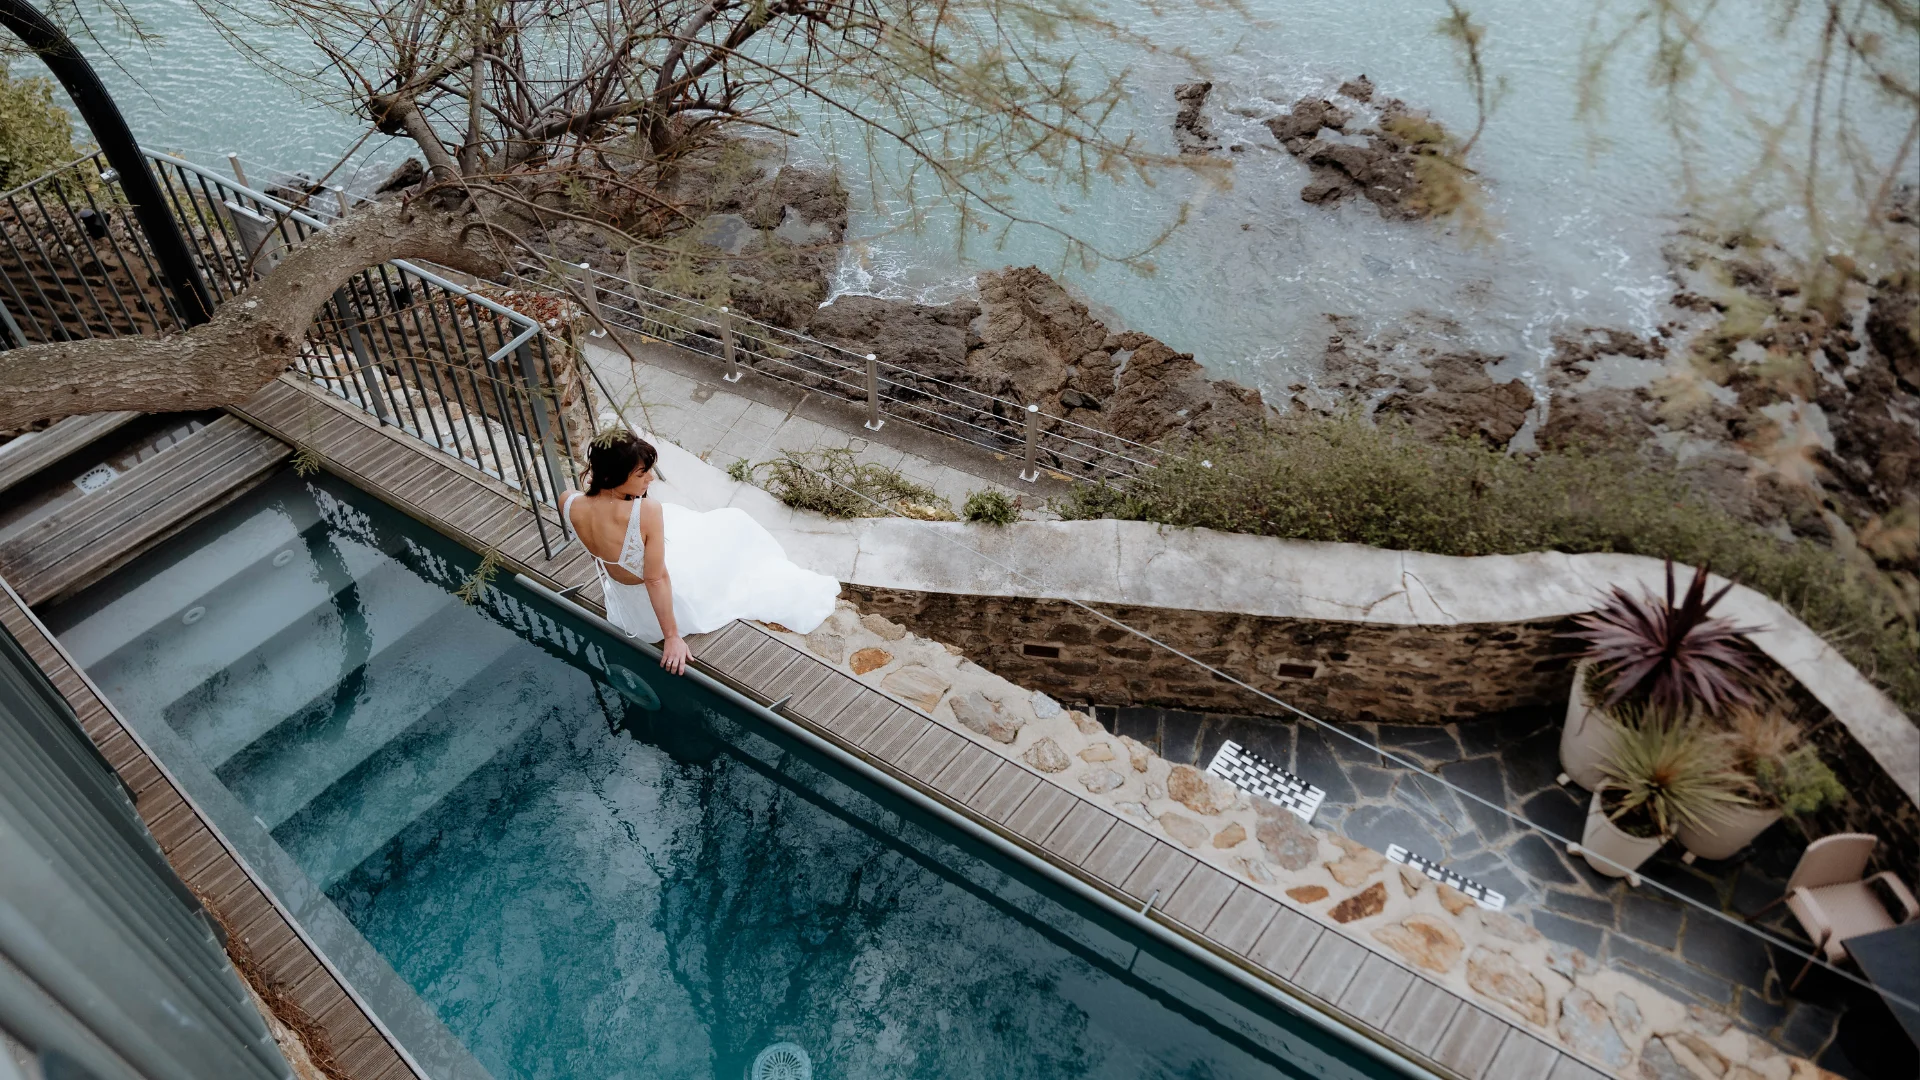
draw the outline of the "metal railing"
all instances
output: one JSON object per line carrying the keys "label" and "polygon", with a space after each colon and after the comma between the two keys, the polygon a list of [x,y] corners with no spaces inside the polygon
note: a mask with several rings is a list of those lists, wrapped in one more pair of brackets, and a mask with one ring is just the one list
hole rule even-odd
{"label": "metal railing", "polygon": [[896,421],[954,438],[995,454],[1021,458],[1023,480],[1037,481],[1043,469],[1081,479],[1120,479],[1157,464],[1161,450],[1043,411],[1035,404],[1017,402],[747,317],[727,306],[710,304],[640,284],[631,266],[625,277],[562,262],[549,269],[528,263],[513,277],[516,287],[567,296],[583,307],[592,320],[710,358],[724,367],[726,381],[739,381],[748,371],[865,406],[870,431]]}
{"label": "metal railing", "polygon": [[[398,260],[361,271],[322,306],[293,370],[337,396],[523,492],[548,557],[566,541],[557,524],[558,502],[575,471],[566,412],[575,405],[537,321],[425,268]],[[183,326],[159,285],[150,253],[108,168],[92,155],[0,196],[0,318],[7,347],[37,342],[169,332]],[[243,169],[232,179],[173,155],[144,151],[170,211],[181,226],[197,268],[217,304],[235,297],[306,239],[338,218],[345,202],[324,191],[305,208],[291,204],[309,193],[289,191],[285,200],[247,186]]]}

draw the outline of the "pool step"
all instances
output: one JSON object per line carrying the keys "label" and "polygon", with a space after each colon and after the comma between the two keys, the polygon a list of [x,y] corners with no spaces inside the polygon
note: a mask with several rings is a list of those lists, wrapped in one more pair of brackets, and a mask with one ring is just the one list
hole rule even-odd
{"label": "pool step", "polygon": [[274,829],[274,835],[316,885],[326,890],[376,853],[544,719],[581,687],[556,687],[539,675],[547,659],[530,648],[520,661],[492,665],[367,758]]}
{"label": "pool step", "polygon": [[[494,625],[477,634],[456,600],[361,666],[350,682],[335,682],[300,709],[270,713],[288,718],[222,762],[215,772],[271,830],[419,722],[422,717],[458,695],[522,643],[510,632]],[[448,641],[460,640],[461,648],[448,649]]]}

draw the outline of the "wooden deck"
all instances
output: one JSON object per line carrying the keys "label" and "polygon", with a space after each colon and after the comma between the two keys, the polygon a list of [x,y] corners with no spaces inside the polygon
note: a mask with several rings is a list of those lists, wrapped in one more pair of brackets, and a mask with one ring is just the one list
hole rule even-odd
{"label": "wooden deck", "polygon": [[417,1075],[234,855],[230,845],[214,831],[60,647],[10,585],[0,579],[0,624],[4,625],[67,700],[85,730],[128,788],[138,813],[180,877],[229,930],[258,973],[305,1016],[308,1028],[322,1034],[326,1046],[312,1048],[318,1053],[330,1053],[340,1073],[354,1080],[396,1080]]}
{"label": "wooden deck", "polygon": [[[90,584],[181,529],[245,493],[291,455],[289,446],[232,417],[224,417],[185,437],[164,452],[147,459],[92,492],[31,523],[0,546],[0,577],[6,578],[29,606],[44,604]],[[19,454],[0,458],[0,466],[16,481],[87,445],[116,425],[111,417],[70,419],[38,436]]]}

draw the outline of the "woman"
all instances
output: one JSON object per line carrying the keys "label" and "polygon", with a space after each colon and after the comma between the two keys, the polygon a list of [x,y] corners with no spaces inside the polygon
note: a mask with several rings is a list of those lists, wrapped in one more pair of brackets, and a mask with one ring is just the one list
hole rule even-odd
{"label": "woman", "polygon": [[802,633],[811,632],[833,612],[840,585],[834,579],[802,569],[787,560],[776,539],[742,510],[730,507],[702,513],[647,497],[657,456],[656,448],[625,428],[611,428],[596,435],[589,452],[589,486],[585,492],[568,491],[562,501],[562,515],[599,567],[608,619],[641,641],[662,642],[661,666],[674,675],[682,674],[690,654],[682,635],[711,632],[740,617],[775,622]]}

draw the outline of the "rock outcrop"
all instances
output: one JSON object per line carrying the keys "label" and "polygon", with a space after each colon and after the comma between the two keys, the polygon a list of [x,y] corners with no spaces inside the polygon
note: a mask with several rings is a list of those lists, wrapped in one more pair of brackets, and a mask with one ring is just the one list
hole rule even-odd
{"label": "rock outcrop", "polygon": [[1173,125],[1177,144],[1182,154],[1207,154],[1219,149],[1219,144],[1204,113],[1204,107],[1213,87],[1211,82],[1177,84],[1173,92],[1178,109]]}
{"label": "rock outcrop", "polygon": [[[1312,168],[1312,178],[1300,194],[1307,203],[1330,204],[1357,193],[1376,205],[1384,217],[1413,221],[1433,213],[1432,201],[1422,197],[1418,157],[1444,153],[1450,143],[1447,134],[1433,119],[1393,97],[1378,105],[1374,124],[1353,130],[1357,111],[1311,95],[1295,102],[1288,112],[1264,121],[1276,140],[1292,155]],[[1374,88],[1364,75],[1343,84],[1336,95],[1364,108],[1373,105]]]}

